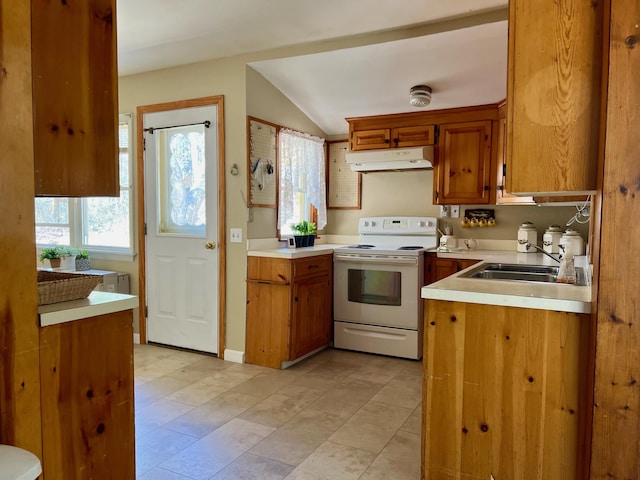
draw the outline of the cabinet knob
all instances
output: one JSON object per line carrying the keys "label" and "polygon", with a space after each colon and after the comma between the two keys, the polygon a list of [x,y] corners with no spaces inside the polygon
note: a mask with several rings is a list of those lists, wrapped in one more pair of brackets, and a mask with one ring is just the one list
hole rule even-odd
{"label": "cabinet knob", "polygon": [[296,297],[294,297],[294,301],[297,302],[299,301],[299,299],[296,295]]}
{"label": "cabinet knob", "polygon": [[489,186],[487,185],[485,185],[484,188],[485,191],[488,191],[489,190]]}
{"label": "cabinet knob", "polygon": [[393,140],[396,145],[399,143],[399,139],[398,138],[394,138]]}
{"label": "cabinet knob", "polygon": [[385,139],[384,142],[385,144],[389,144],[390,143],[389,139]]}

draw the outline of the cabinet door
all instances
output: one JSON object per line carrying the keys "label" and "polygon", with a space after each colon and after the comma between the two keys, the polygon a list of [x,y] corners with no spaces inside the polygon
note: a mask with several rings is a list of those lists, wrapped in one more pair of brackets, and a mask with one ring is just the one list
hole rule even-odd
{"label": "cabinet door", "polygon": [[507,167],[508,187],[511,192],[526,194],[595,190],[596,183],[600,114],[600,88],[602,48],[602,2],[573,2],[510,0],[509,5],[509,37],[507,99]]}
{"label": "cabinet door", "polygon": [[351,132],[350,147],[351,152],[352,151],[388,148],[391,146],[391,130],[386,128],[385,129],[365,130]]}
{"label": "cabinet door", "polygon": [[44,479],[48,480],[85,479],[130,479],[135,478],[134,437],[132,311],[129,310],[41,328],[40,335],[40,366]]}
{"label": "cabinet door", "polygon": [[496,179],[497,183],[496,192],[496,204],[501,205],[511,205],[515,204],[528,205],[535,204],[534,199],[529,196],[518,196],[508,193],[508,186],[506,183],[506,116],[503,114],[495,124],[498,132],[494,132],[496,141],[494,145],[496,164]]}
{"label": "cabinet door", "polygon": [[290,346],[290,321],[291,317],[290,310],[290,295],[291,287],[287,285],[281,285],[265,281],[247,280],[246,334],[246,363],[281,369],[281,363],[289,358]]}
{"label": "cabinet door", "polygon": [[391,136],[394,147],[405,147],[435,145],[435,125],[423,125],[421,126],[414,126],[394,128],[391,131]]}
{"label": "cabinet door", "polygon": [[330,276],[324,275],[310,278],[296,282],[294,289],[294,295],[292,335],[292,360],[329,343],[331,335],[332,321],[332,284]]}
{"label": "cabinet door", "polygon": [[426,276],[426,283],[428,284],[433,283],[449,276],[457,272],[458,270],[457,262],[455,259],[439,258],[435,255],[427,255]]}
{"label": "cabinet door", "polygon": [[[119,192],[117,125],[118,121],[115,0],[89,0],[78,2],[32,0],[32,59],[35,177],[35,194],[46,196],[117,196]],[[51,55],[51,52],[64,52],[64,55]]]}
{"label": "cabinet door", "polygon": [[491,202],[492,193],[491,184],[491,121],[477,121],[461,123],[447,124],[440,126],[440,140],[438,146],[437,175],[434,175],[434,195],[436,204],[487,204]]}

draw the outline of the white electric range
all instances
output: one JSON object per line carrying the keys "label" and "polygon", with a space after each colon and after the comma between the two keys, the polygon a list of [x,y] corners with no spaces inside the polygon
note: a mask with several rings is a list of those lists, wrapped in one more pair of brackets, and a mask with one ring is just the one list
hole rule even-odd
{"label": "white electric range", "polygon": [[359,244],[334,249],[334,347],[414,359],[422,358],[422,302],[420,290],[424,283],[424,251],[437,247],[437,219],[430,217],[366,217],[359,220]]}

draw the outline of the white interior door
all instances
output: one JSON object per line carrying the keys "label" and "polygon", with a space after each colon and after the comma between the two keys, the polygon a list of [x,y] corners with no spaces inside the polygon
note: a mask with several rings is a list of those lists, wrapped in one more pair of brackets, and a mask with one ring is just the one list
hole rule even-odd
{"label": "white interior door", "polygon": [[218,181],[217,174],[218,168],[217,105],[149,113],[144,114],[145,164],[146,266],[147,322],[147,340],[154,342],[218,354],[218,296],[219,270],[217,204]]}

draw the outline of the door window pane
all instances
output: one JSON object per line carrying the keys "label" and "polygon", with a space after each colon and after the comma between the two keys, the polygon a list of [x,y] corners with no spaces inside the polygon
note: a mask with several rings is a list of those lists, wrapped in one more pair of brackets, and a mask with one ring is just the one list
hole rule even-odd
{"label": "door window pane", "polygon": [[194,125],[160,130],[156,131],[157,136],[158,180],[158,205],[159,233],[168,233],[186,235],[205,236],[206,218],[205,202],[206,198],[204,125]]}

